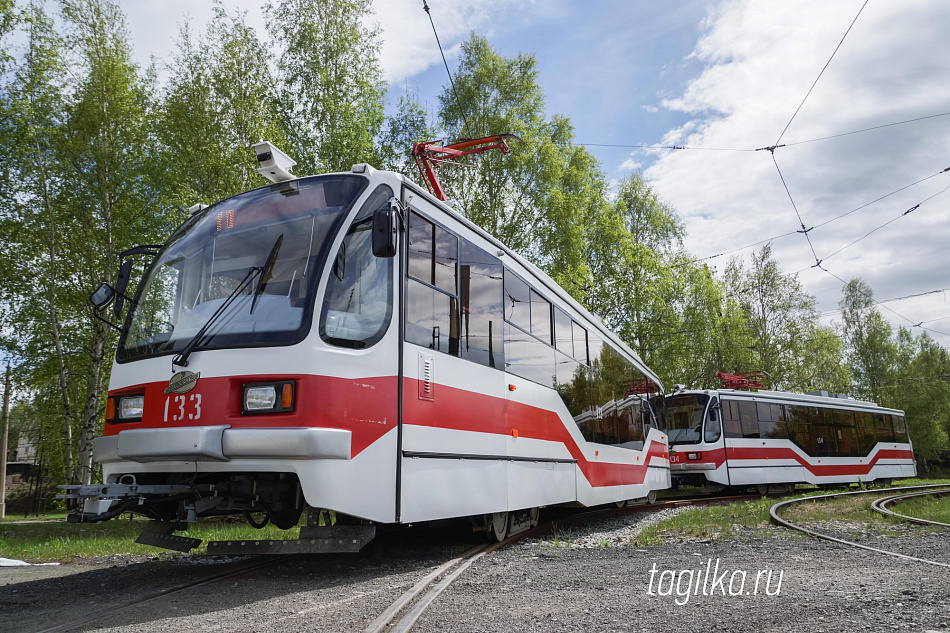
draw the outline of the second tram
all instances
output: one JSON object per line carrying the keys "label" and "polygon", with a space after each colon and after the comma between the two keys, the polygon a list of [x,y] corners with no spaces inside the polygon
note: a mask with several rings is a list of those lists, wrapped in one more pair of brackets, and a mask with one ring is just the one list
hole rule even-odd
{"label": "second tram", "polygon": [[916,466],[903,412],[845,397],[765,391],[719,390],[676,391],[665,398],[665,416],[670,448],[673,482],[721,489],[725,487],[757,487],[759,491],[788,492],[798,483],[829,484],[878,481],[889,482],[894,478],[916,477]]}

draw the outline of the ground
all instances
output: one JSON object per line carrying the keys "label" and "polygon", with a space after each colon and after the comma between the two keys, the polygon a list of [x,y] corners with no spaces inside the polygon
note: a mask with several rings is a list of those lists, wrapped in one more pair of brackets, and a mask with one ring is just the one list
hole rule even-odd
{"label": "ground", "polygon": [[[615,524],[565,542],[563,538],[525,541],[482,558],[441,595],[413,629],[421,632],[472,631],[793,631],[950,631],[950,570],[798,536],[774,527],[746,530],[737,540],[672,540],[666,544],[638,547],[618,536]],[[406,541],[381,539],[362,554],[305,557],[146,603],[77,630],[118,631],[360,631],[406,589],[449,555],[472,545],[458,534]],[[115,557],[47,567],[0,567],[0,631],[39,631],[96,610],[199,577],[212,566],[233,565],[235,561],[210,558]],[[865,542],[937,560],[950,561],[950,532],[907,531],[898,536],[859,535]]]}

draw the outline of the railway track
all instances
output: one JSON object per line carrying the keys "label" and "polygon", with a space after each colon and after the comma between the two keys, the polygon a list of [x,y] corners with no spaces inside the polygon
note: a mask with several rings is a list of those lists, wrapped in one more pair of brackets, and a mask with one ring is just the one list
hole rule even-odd
{"label": "railway track", "polygon": [[[800,503],[839,498],[846,496],[905,491],[916,491],[910,494],[895,495],[883,497],[875,502],[872,507],[876,504],[883,502],[895,503],[903,499],[928,494],[949,494],[950,490],[947,485],[923,485],[888,489],[887,491],[877,490],[852,491],[797,498],[780,502],[773,505],[770,510],[770,516],[774,522],[787,528],[801,532],[813,537],[887,555],[941,567],[950,568],[950,563],[911,556],[903,553],[886,550],[858,543],[813,530],[802,525],[789,521],[779,516],[779,510]],[[927,522],[924,520],[907,517],[887,510],[883,507],[874,509],[880,512],[916,522]],[[928,522],[946,526],[947,524]]]}
{"label": "railway track", "polygon": [[[759,499],[761,494],[740,495],[659,500],[652,504],[602,508],[578,513],[563,514],[536,527],[516,534],[498,543],[481,545],[451,559],[424,576],[383,611],[365,631],[369,632],[408,632],[425,611],[450,584],[481,558],[496,550],[524,539],[542,537],[558,529],[577,526],[643,512],[654,512],[674,508]],[[147,595],[102,609],[43,629],[37,633],[60,633],[87,628],[91,625],[151,602],[162,600],[193,589],[301,558],[302,554],[279,556],[258,556],[226,564],[224,568],[188,582],[152,592]]]}
{"label": "railway track", "polygon": [[940,497],[950,494],[950,490],[937,490],[929,491],[917,492],[881,498],[874,501],[871,505],[872,509],[882,514],[892,516],[905,521],[926,525],[932,525],[942,527],[950,527],[950,524],[911,516],[898,513],[889,509],[889,506],[896,504],[909,499],[927,496],[933,496]]}

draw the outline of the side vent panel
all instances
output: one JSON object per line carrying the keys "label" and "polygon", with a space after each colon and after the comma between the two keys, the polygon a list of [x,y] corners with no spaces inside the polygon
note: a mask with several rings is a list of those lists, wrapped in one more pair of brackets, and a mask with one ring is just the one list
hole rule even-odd
{"label": "side vent panel", "polygon": [[434,355],[420,352],[419,357],[419,398],[422,400],[434,400]]}

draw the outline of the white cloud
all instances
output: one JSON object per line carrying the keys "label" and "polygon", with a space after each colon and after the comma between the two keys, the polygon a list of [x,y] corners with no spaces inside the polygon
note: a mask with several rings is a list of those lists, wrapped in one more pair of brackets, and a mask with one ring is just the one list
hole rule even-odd
{"label": "white cloud", "polygon": [[[802,229],[769,152],[714,151],[710,148],[758,148],[774,144],[860,8],[861,2],[798,2],[766,3],[753,0],[731,0],[711,9],[692,56],[706,65],[702,73],[689,82],[680,95],[662,101],[663,108],[693,115],[687,124],[669,131],[660,143],[710,149],[655,153],[656,160],[645,172],[662,197],[677,207],[687,223],[689,249],[698,256],[712,255],[783,233]],[[941,26],[950,23],[950,5],[916,0],[899,3],[869,3],[781,140],[788,145],[774,154],[806,227],[812,227],[947,167],[946,147],[950,139],[950,116],[824,141],[796,144],[802,141],[947,111],[950,100],[950,72],[941,61],[950,56],[950,43]],[[950,209],[950,192],[933,198],[920,208],[837,255],[829,255],[950,184],[949,172],[808,233],[823,267],[845,280],[860,275],[881,299],[950,286],[950,250],[945,246]],[[818,296],[821,309],[836,309],[842,283],[819,269],[804,236],[797,234],[774,241],[772,250],[787,272],[803,271],[800,278],[807,289]],[[950,311],[937,300],[915,304],[902,319],[881,309],[896,324],[909,325]],[[950,336],[933,335],[945,346]],[[728,258],[711,260],[721,268]]]}
{"label": "white cloud", "polygon": [[620,166],[620,170],[627,172],[633,172],[638,171],[643,168],[643,163],[631,157],[624,161]]}
{"label": "white cloud", "polygon": [[649,113],[655,113],[659,112],[659,108],[655,106],[649,105],[641,105],[642,109]]}
{"label": "white cloud", "polygon": [[[377,19],[383,30],[383,41],[381,59],[386,80],[394,85],[425,70],[433,65],[442,65],[442,60],[429,17],[424,10],[421,0],[377,0],[374,7]],[[512,3],[501,0],[429,0],[428,3],[434,24],[450,65],[459,52],[459,41],[475,30],[483,34],[493,15],[510,10]],[[514,4],[529,4],[525,1]]]}

